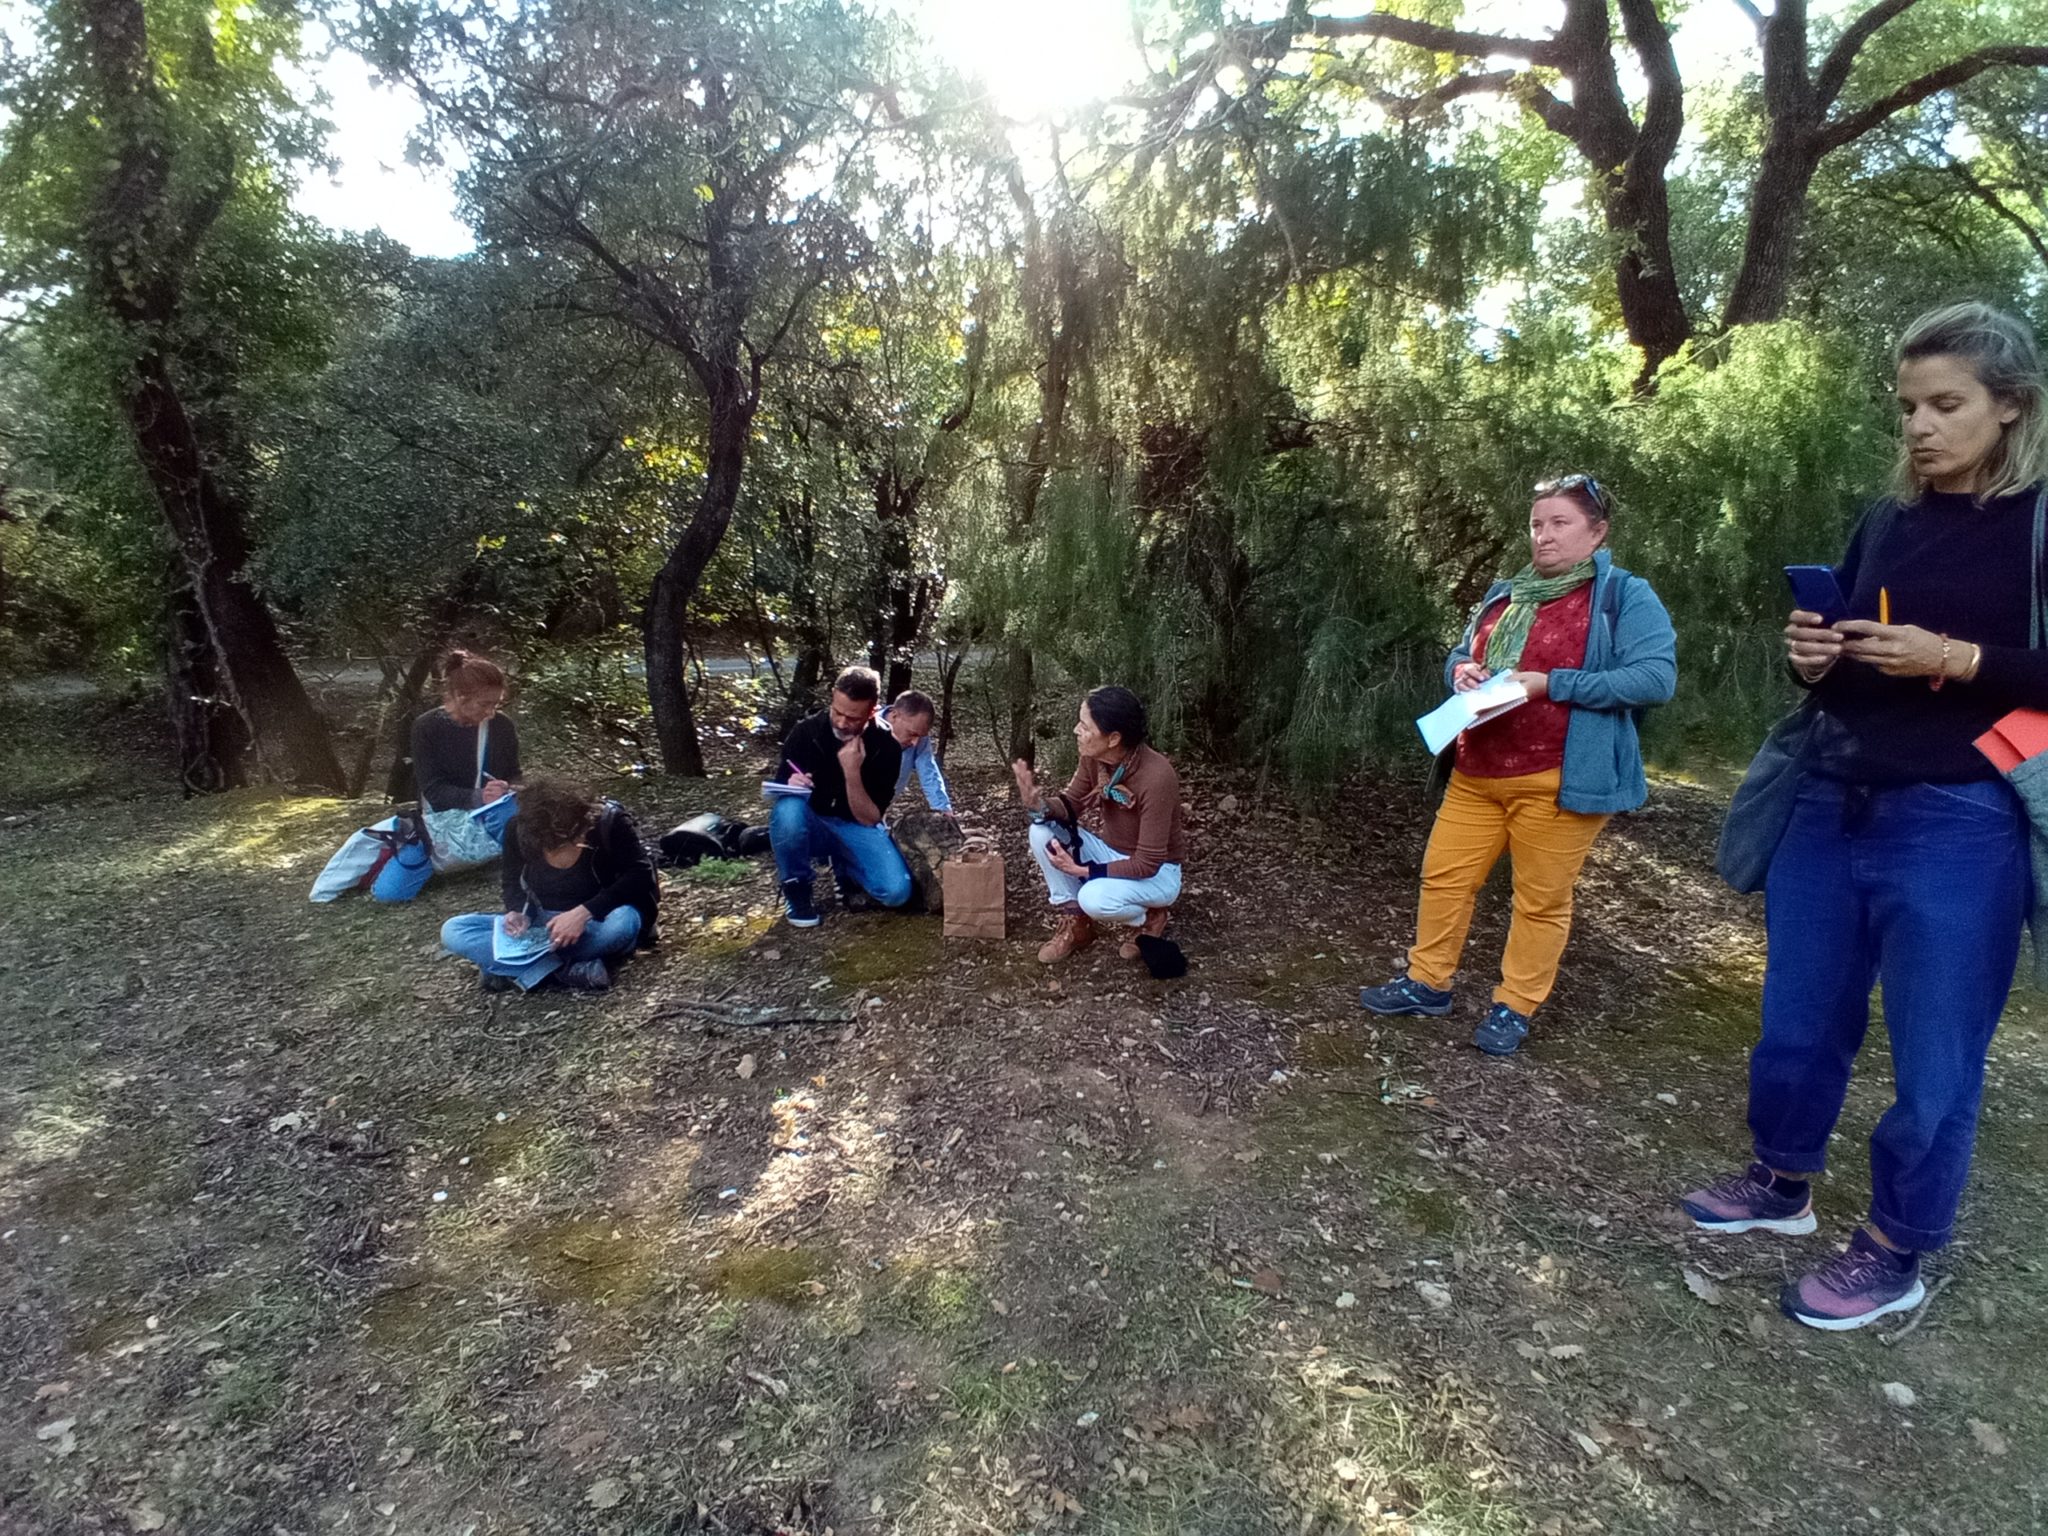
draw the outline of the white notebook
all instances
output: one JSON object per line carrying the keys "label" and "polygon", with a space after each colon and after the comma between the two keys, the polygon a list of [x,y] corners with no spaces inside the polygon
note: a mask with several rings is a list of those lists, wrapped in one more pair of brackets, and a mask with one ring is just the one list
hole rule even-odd
{"label": "white notebook", "polygon": [[1434,710],[1417,719],[1416,724],[1431,755],[1439,753],[1466,730],[1477,724],[1496,718],[1527,702],[1528,695],[1525,687],[1511,676],[1495,676],[1474,689],[1455,694]]}

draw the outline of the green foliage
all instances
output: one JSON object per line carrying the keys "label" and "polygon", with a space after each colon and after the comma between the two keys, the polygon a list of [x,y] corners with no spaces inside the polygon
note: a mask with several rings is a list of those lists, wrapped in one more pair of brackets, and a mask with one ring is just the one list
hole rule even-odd
{"label": "green foliage", "polygon": [[674,372],[627,365],[578,330],[529,309],[530,292],[505,270],[466,263],[420,263],[355,311],[329,362],[274,419],[273,522],[262,569],[272,589],[331,637],[375,654],[408,654],[458,631],[486,644],[520,650],[546,637],[569,641],[611,631],[624,617],[622,591],[641,590],[670,484],[687,470],[688,424],[668,421],[653,403]]}
{"label": "green foliage", "polygon": [[[484,255],[446,264],[312,230],[288,212],[289,171],[318,153],[321,126],[279,83],[299,36],[289,7],[148,0],[183,209],[228,194],[185,262],[176,343],[181,385],[229,446],[216,468],[255,506],[256,576],[310,644],[409,657],[460,634],[517,654],[532,705],[607,724],[638,758],[647,678],[624,661],[656,575],[720,486],[733,495],[693,575],[692,645],[774,651],[794,694],[853,657],[903,659],[938,635],[973,649],[997,737],[1006,703],[1058,751],[1080,689],[1118,679],[1146,695],[1165,743],[1257,764],[1315,796],[1366,764],[1413,765],[1412,716],[1439,694],[1441,651],[1490,579],[1520,565],[1529,485],[1566,469],[1595,472],[1620,495],[1616,554],[1656,584],[1681,632],[1681,698],[1655,718],[1661,751],[1738,753],[1785,700],[1777,638],[1784,562],[1831,558],[1889,459],[1886,346],[1915,311],[1969,293],[2047,316],[2048,74],[2005,68],[1927,98],[1823,159],[1808,197],[1785,321],[1698,339],[1644,392],[1620,325],[1614,266],[1624,255],[1579,151],[1537,117],[1436,93],[1463,67],[1452,54],[1360,42],[1217,61],[1210,44],[1243,10],[1206,0],[1150,0],[1134,14],[1161,60],[1160,111],[1081,114],[1057,130],[993,120],[890,18],[847,0],[609,0],[570,13],[537,0],[412,0],[355,11],[354,42],[429,103],[422,153],[463,148],[462,197]],[[129,354],[81,298],[103,127],[78,108],[80,0],[53,0],[31,55],[0,72],[0,264],[22,322],[0,339],[0,461],[18,519],[1,529],[9,655],[22,665],[143,656],[159,616],[167,553],[104,387]],[[1769,124],[1757,77],[1686,81],[1687,140],[1669,184],[1674,260],[1687,314],[1719,314],[1743,262],[1755,172]],[[2039,35],[2040,0],[1908,9],[1868,41],[1843,101],[1863,105],[1977,42]],[[1463,9],[1433,0],[1400,14],[1452,25]],[[1827,8],[1815,25],[1821,51],[1848,12]]]}
{"label": "green foliage", "polygon": [[1668,368],[1655,399],[1621,412],[1612,478],[1626,508],[1616,535],[1657,586],[1679,627],[1684,696],[1660,724],[1684,729],[1695,743],[1730,747],[1749,740],[1788,702],[1779,630],[1787,603],[1781,571],[1785,563],[1832,562],[1841,553],[1854,512],[1880,491],[1891,463],[1883,364],[1837,338],[1792,322],[1744,328],[1729,339],[1717,367],[1689,361]]}

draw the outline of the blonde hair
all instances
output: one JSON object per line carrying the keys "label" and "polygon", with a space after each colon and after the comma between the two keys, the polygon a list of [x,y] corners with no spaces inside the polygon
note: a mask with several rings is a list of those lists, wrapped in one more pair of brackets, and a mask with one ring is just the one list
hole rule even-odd
{"label": "blonde hair", "polygon": [[[1909,326],[1896,347],[1895,364],[1944,355],[1967,362],[1979,381],[2002,404],[2018,405],[2020,415],[2004,427],[1985,464],[1978,500],[2016,493],[2048,477],[2048,384],[2036,338],[2027,323],[1984,302],[1968,301],[1944,306],[1923,314]],[[1909,446],[1902,438],[1893,480],[1895,493],[1904,501],[1916,500],[1927,486],[1914,467]]]}

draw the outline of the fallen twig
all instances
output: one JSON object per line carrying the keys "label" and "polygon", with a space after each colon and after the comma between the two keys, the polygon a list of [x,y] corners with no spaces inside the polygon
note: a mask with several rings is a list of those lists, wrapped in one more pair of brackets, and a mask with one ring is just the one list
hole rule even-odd
{"label": "fallen twig", "polygon": [[1557,1242],[1569,1243],[1591,1253],[1610,1258],[1613,1251],[1568,1233],[1544,1234],[1526,1224],[1508,1210],[1496,1208],[1495,1213],[1503,1217],[1531,1240],[1544,1247]]}
{"label": "fallen twig", "polygon": [[793,1024],[847,1024],[857,1019],[864,993],[844,1004],[811,1006],[788,1003],[755,1006],[709,1000],[690,1001],[645,1015],[642,1022],[648,1024],[679,1018],[693,1018],[701,1022],[733,1028],[761,1028]]}
{"label": "fallen twig", "polygon": [[552,1035],[571,1027],[569,1021],[517,1031],[507,1032],[481,1031],[482,1037],[495,1043],[514,1044],[523,1041]]}
{"label": "fallen twig", "polygon": [[1891,1333],[1879,1335],[1880,1342],[1886,1345],[1894,1345],[1911,1334],[1920,1326],[1933,1302],[1953,1280],[1953,1274],[1945,1274],[1939,1277],[1903,1325]]}

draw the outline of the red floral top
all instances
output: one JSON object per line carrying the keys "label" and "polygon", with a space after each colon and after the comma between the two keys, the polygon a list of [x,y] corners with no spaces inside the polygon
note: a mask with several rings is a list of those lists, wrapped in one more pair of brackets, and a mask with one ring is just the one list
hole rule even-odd
{"label": "red floral top", "polygon": [[[1458,739],[1456,764],[1459,771],[1471,777],[1502,778],[1532,775],[1561,769],[1571,707],[1547,698],[1530,702],[1469,730]],[[1546,672],[1557,669],[1575,669],[1583,665],[1590,623],[1593,582],[1540,606],[1516,670]],[[1504,598],[1489,608],[1476,628],[1473,650],[1474,659],[1485,665],[1487,641],[1509,601]]]}

